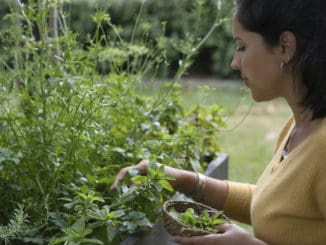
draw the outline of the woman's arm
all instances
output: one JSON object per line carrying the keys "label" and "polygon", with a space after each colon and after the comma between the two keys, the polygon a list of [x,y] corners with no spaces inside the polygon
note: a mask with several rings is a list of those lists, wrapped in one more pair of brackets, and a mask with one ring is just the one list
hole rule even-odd
{"label": "woman's arm", "polygon": [[[178,191],[187,195],[191,195],[196,201],[204,203],[217,209],[223,209],[227,194],[227,183],[224,181],[215,179],[202,175],[204,183],[201,183],[202,187],[198,188],[199,181],[197,173],[185,170],[178,169],[168,166],[164,166],[164,172],[170,174],[176,179],[170,182],[170,183],[176,191]],[[121,169],[116,178],[114,183],[111,188],[114,189],[117,187],[118,182],[122,180],[130,169],[137,168],[141,174],[146,175],[148,166],[148,161],[144,160],[136,165],[127,167]],[[196,193],[199,189],[201,193]]]}

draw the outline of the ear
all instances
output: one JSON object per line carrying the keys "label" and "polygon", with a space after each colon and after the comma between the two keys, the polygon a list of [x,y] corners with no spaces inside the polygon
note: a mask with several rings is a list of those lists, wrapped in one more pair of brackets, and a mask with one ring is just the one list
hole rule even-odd
{"label": "ear", "polygon": [[282,52],[285,56],[284,60],[286,60],[288,62],[292,59],[296,52],[296,37],[293,32],[287,31],[285,31],[281,33],[280,38],[280,45],[282,48]]}

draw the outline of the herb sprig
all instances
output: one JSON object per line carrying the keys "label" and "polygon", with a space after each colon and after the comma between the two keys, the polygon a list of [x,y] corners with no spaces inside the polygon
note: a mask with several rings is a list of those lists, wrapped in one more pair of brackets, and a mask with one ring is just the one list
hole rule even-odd
{"label": "herb sprig", "polygon": [[227,220],[222,217],[223,211],[218,211],[213,213],[213,214],[207,210],[204,210],[204,211],[200,213],[196,212],[193,208],[187,208],[185,212],[180,213],[178,212],[173,208],[169,209],[169,214],[173,217],[177,219],[184,224],[185,228],[191,229],[195,231],[206,231],[209,233],[217,233],[218,231],[218,225],[222,224],[227,223]]}

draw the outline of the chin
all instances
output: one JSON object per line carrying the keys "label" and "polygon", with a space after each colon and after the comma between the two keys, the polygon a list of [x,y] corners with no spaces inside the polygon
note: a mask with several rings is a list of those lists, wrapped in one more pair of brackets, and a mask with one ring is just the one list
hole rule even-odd
{"label": "chin", "polygon": [[278,98],[277,97],[267,91],[263,90],[258,90],[260,89],[255,90],[255,89],[249,87],[249,88],[251,95],[252,99],[256,102],[265,102],[270,101],[276,98]]}
{"label": "chin", "polygon": [[268,101],[263,99],[258,98],[252,97],[255,102],[263,102]]}
{"label": "chin", "polygon": [[270,101],[274,99],[276,98],[263,97],[261,96],[256,96],[253,94],[251,94],[252,99],[256,102],[265,102]]}

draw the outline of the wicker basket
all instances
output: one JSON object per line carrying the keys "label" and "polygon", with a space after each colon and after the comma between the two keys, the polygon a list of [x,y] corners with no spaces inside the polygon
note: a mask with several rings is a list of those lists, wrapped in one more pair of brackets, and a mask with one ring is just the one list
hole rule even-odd
{"label": "wicker basket", "polygon": [[[208,210],[210,214],[214,215],[217,211],[217,210],[203,204],[195,202],[189,201],[166,201],[163,206],[164,218],[164,226],[167,232],[171,235],[186,236],[188,237],[193,236],[200,236],[210,234],[210,232],[202,230],[194,230],[184,226],[184,224],[175,218],[171,216],[169,212],[171,208],[174,208],[176,212],[182,213],[186,211],[187,208],[193,208],[195,212],[201,214],[204,210]],[[227,223],[230,223],[230,219],[226,216],[222,214],[221,218],[225,219]],[[217,229],[217,234],[218,232],[218,227]]]}

